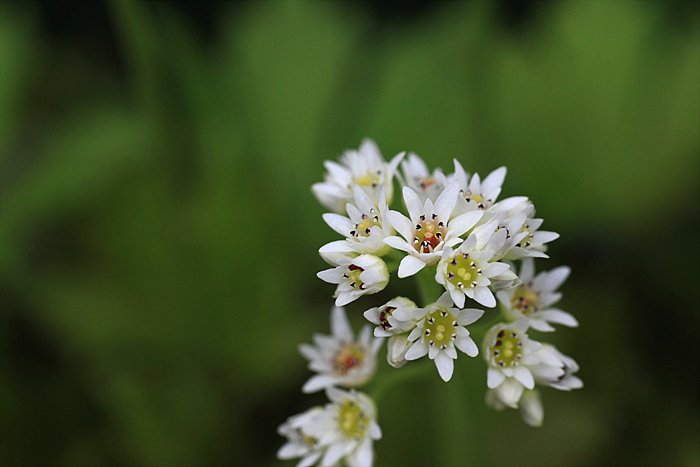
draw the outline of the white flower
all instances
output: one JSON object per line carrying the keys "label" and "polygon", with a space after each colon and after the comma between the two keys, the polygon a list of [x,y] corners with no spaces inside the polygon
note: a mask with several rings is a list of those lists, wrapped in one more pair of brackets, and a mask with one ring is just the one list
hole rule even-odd
{"label": "white flower", "polygon": [[533,277],[534,273],[534,259],[524,257],[519,276],[522,282],[518,287],[498,292],[497,296],[504,309],[505,316],[512,321],[523,319],[529,320],[529,326],[539,331],[547,332],[556,330],[549,323],[562,324],[569,327],[579,326],[577,320],[570,314],[561,310],[550,307],[561,299],[562,294],[556,291],[569,275],[571,269],[563,265],[550,271],[544,271]]}
{"label": "white flower", "polygon": [[383,290],[389,282],[389,272],[383,260],[377,256],[366,254],[353,258],[342,258],[337,260],[338,267],[318,272],[316,276],[329,283],[338,284],[334,295],[336,306],[343,306],[357,299],[362,295],[373,294]]}
{"label": "white flower", "polygon": [[314,418],[324,411],[321,407],[315,407],[299,414],[288,418],[286,422],[279,426],[277,430],[279,434],[288,438],[287,442],[278,450],[277,457],[283,460],[302,457],[296,467],[308,467],[314,464],[320,459],[324,452],[324,447],[319,445],[317,438],[310,435],[306,432],[306,427],[313,423]]}
{"label": "white flower", "polygon": [[439,168],[435,169],[431,175],[425,163],[420,157],[413,153],[409,153],[407,159],[401,162],[403,177],[402,184],[411,188],[417,193],[423,203],[427,198],[435,201],[440,194],[448,184],[445,176]]}
{"label": "white flower", "polygon": [[388,216],[392,225],[403,238],[396,236],[387,237],[384,241],[393,248],[409,253],[402,260],[399,266],[398,273],[399,278],[411,276],[425,267],[438,261],[445,246],[453,246],[463,241],[460,237],[475,225],[483,214],[478,211],[466,213],[450,220],[451,214],[457,201],[458,182],[454,181],[439,195],[435,203],[428,199],[423,203],[415,192],[407,187],[403,187],[403,195],[410,218],[406,217],[397,211],[390,211]]}
{"label": "white flower", "polygon": [[325,161],[324,165],[328,172],[323,183],[317,183],[312,186],[312,191],[322,205],[334,212],[339,213],[345,212],[346,203],[352,203],[353,199],[352,191],[355,185],[361,186],[375,203],[379,201],[379,192],[384,187],[387,203],[391,203],[393,192],[393,177],[404,153],[400,153],[392,159],[390,163],[385,162],[375,142],[369,139],[364,139],[358,151],[352,150],[346,150],[340,158],[340,164],[332,161]]}
{"label": "white flower", "polygon": [[389,337],[387,345],[387,362],[394,367],[398,368],[402,366],[406,363],[405,355],[408,349],[414,344],[408,340],[409,332],[415,327],[418,318],[416,314],[421,312],[414,302],[404,297],[396,297],[385,304],[379,307],[372,308],[364,312],[364,315],[369,321],[377,326],[374,330],[375,337]]}
{"label": "white flower", "polygon": [[409,331],[414,328],[417,321],[415,317],[415,313],[418,308],[414,302],[407,298],[403,297],[396,297],[385,304],[379,307],[372,308],[364,312],[365,318],[377,326],[374,330],[375,337],[388,337]]}
{"label": "white flower", "polygon": [[483,315],[484,311],[476,309],[463,309],[451,308],[452,301],[447,291],[434,303],[422,310],[422,316],[407,339],[414,343],[405,355],[405,360],[414,360],[422,357],[427,354],[435,363],[440,376],[444,381],[449,381],[452,375],[454,367],[453,360],[457,358],[456,348],[472,357],[478,355],[478,348],[470,336],[469,332],[464,326],[473,323]]}
{"label": "white flower", "polygon": [[373,441],[382,438],[381,430],[376,421],[376,410],[375,405],[371,398],[364,394],[353,390],[348,392],[330,386],[325,392],[331,401],[324,409],[313,418],[313,423],[308,424],[305,428],[307,433],[317,439],[320,446],[324,447],[325,451],[320,463],[321,467],[330,467],[344,460],[349,467],[371,467],[373,463]]}
{"label": "white flower", "polygon": [[355,185],[353,192],[355,204],[347,203],[346,208],[348,217],[333,213],[327,213],[323,215],[323,219],[333,230],[346,237],[346,240],[332,242],[322,247],[319,251],[322,255],[332,253],[349,253],[382,255],[388,252],[390,248],[383,240],[388,236],[393,235],[394,231],[389,222],[383,219],[389,211],[385,199],[385,189],[380,189],[378,205],[374,203],[359,185]]}
{"label": "white flower", "polygon": [[535,380],[538,384],[547,385],[556,389],[568,391],[583,387],[583,383],[574,373],[578,372],[579,367],[575,360],[563,354],[557,349],[553,345],[544,343],[542,347],[535,355],[540,359],[540,363],[532,369]]}
{"label": "white flower", "polygon": [[316,346],[301,344],[298,351],[309,361],[309,369],[319,372],[307,381],[302,388],[302,392],[311,393],[330,386],[337,385],[348,387],[360,386],[369,380],[375,372],[378,350],[383,340],[371,337],[371,326],[364,326],[356,340],[343,308],[335,307],[331,310],[331,336],[316,334],[312,337]]}
{"label": "white flower", "polygon": [[[538,389],[531,390],[525,389],[522,394],[518,403],[518,407],[520,411],[523,421],[527,424],[534,427],[538,427],[542,425],[544,416],[544,411]],[[486,401],[487,405],[499,411],[509,408],[497,397],[495,389],[489,389],[486,394]]]}
{"label": "white flower", "polygon": [[500,192],[507,170],[505,166],[492,171],[482,182],[478,173],[475,173],[470,179],[459,162],[454,158],[455,175],[454,176],[459,183],[459,192],[460,196],[456,209],[457,213],[469,212],[477,209],[481,210],[485,210],[493,206]]}
{"label": "white flower", "polygon": [[510,218],[520,214],[524,214],[526,218],[520,231],[511,231],[511,235],[517,235],[521,233],[525,233],[509,251],[503,259],[514,260],[526,257],[532,257],[549,258],[544,252],[548,249],[546,244],[558,238],[560,234],[553,232],[539,230],[544,220],[539,218],[534,218],[535,210],[535,206],[526,198],[524,202],[518,203],[506,203],[502,204],[498,203],[491,208],[495,212],[507,212]]}
{"label": "white flower", "polygon": [[435,280],[446,288],[455,304],[459,309],[464,307],[465,297],[468,297],[487,307],[492,307],[496,306],[496,301],[489,287],[493,278],[498,278],[510,269],[508,264],[496,262],[488,262],[494,257],[494,251],[488,250],[476,251],[477,241],[477,235],[473,233],[454,251],[449,246],[443,250],[442,256],[437,268]]}
{"label": "white flower", "polygon": [[473,233],[477,235],[478,242],[476,249],[488,249],[494,251],[494,255],[491,261],[497,261],[503,259],[508,253],[517,244],[528,235],[528,232],[523,232],[523,226],[526,220],[526,215],[523,213],[519,213],[512,217],[508,217],[508,212],[493,213],[491,219],[474,228]]}
{"label": "white flower", "polygon": [[529,324],[525,319],[510,324],[500,323],[491,328],[485,335],[483,348],[484,356],[489,366],[487,373],[487,387],[495,390],[494,395],[504,404],[509,407],[516,408],[525,388],[533,389],[535,385],[534,377],[530,368],[540,363],[539,358],[533,354],[541,348],[541,343],[530,340],[526,333]]}

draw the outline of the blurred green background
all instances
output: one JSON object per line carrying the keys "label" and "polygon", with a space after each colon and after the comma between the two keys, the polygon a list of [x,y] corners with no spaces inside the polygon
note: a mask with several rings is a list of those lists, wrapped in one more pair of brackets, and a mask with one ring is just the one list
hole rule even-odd
{"label": "blurred green background", "polygon": [[[483,175],[504,164],[509,170],[502,195],[528,195],[547,229],[561,233],[538,270],[566,264],[573,268],[560,307],[576,315],[581,327],[533,337],[553,343],[580,363],[584,389],[567,393],[544,388],[545,424],[537,430],[523,424],[517,411],[495,412],[485,407],[485,363],[460,356],[450,385],[432,376],[399,385],[378,403],[384,438],[374,445],[378,466],[460,465],[699,465],[700,259],[700,10],[695,2],[580,1],[576,2],[320,2],[111,2],[0,2],[0,464],[5,465],[296,465],[274,459],[284,440],[274,431],[286,418],[324,400],[323,395],[301,395],[300,387],[310,374],[295,347],[316,332],[327,333],[333,287],[314,277],[325,266],[316,249],[335,238],[309,188],[323,177],[322,163],[371,136],[388,159],[403,149],[417,152],[431,165],[452,171],[452,158]],[[393,281],[383,295],[363,298],[347,308],[356,328],[364,322],[360,312],[400,292],[418,299],[409,281]],[[379,372],[392,371],[382,359]]]}

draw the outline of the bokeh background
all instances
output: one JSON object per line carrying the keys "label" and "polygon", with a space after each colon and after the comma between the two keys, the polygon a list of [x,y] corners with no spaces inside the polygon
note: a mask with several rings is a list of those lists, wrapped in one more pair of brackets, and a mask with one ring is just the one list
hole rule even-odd
{"label": "bokeh background", "polygon": [[[462,356],[449,386],[434,375],[397,385],[378,405],[384,438],[375,445],[378,466],[547,465],[700,465],[699,349],[700,11],[696,2],[571,1],[395,2],[6,2],[0,3],[0,457],[1,465],[295,465],[274,459],[283,439],[274,431],[287,417],[325,401],[322,395],[301,395],[300,387],[310,374],[296,348],[315,332],[327,333],[333,287],[314,277],[325,266],[316,249],[337,237],[321,220],[322,209],[309,190],[324,174],[322,163],[371,136],[388,159],[403,149],[417,152],[430,164],[450,171],[455,157],[470,171],[485,174],[502,165],[509,167],[502,195],[528,195],[547,229],[561,233],[537,268],[572,266],[561,307],[577,316],[581,327],[533,337],[550,341],[579,362],[586,388],[569,393],[544,388],[545,425],[537,430],[523,424],[517,411],[493,412],[484,406],[485,363]],[[363,324],[362,311],[380,300],[366,297],[347,308],[354,326]],[[399,292],[418,298],[411,284],[393,282],[382,299]]]}

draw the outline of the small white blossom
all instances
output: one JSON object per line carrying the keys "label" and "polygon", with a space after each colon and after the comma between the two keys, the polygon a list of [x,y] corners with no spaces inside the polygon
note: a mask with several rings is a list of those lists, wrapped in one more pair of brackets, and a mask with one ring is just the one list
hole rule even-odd
{"label": "small white blossom", "polygon": [[501,188],[507,172],[506,167],[501,167],[493,171],[482,181],[478,173],[473,174],[470,179],[460,163],[454,158],[455,175],[454,176],[459,184],[459,199],[457,203],[456,212],[461,213],[477,210],[486,210],[493,206],[501,191]]}
{"label": "small white blossom", "polygon": [[414,344],[408,340],[409,333],[415,326],[417,322],[416,313],[420,311],[414,302],[404,297],[396,297],[385,304],[379,307],[372,308],[364,312],[364,316],[372,323],[378,326],[374,328],[374,335],[377,337],[389,337],[387,344],[387,362],[394,367],[398,368],[402,366],[406,363],[405,355],[408,349]]}
{"label": "small white blossom", "polygon": [[298,351],[309,361],[309,369],[318,373],[310,378],[302,388],[302,392],[311,393],[333,385],[338,385],[348,387],[354,387],[362,385],[372,377],[376,368],[377,352],[383,340],[371,337],[371,326],[364,326],[356,339],[343,308],[335,307],[331,311],[331,336],[316,334],[312,337],[316,346],[301,344]]}
{"label": "small white blossom", "polygon": [[312,191],[322,205],[336,213],[342,214],[345,210],[346,204],[354,202],[353,191],[354,185],[359,185],[376,204],[379,200],[379,191],[384,188],[387,203],[391,203],[393,192],[393,178],[404,153],[397,154],[389,163],[385,162],[375,142],[369,139],[364,139],[358,151],[347,149],[340,158],[340,163],[325,160],[324,165],[328,172],[323,183],[317,183],[312,186]]}
{"label": "small white blossom", "polygon": [[305,428],[308,434],[316,438],[319,445],[326,449],[320,463],[321,467],[329,467],[337,464],[342,460],[350,467],[371,467],[373,463],[373,441],[380,439],[382,435],[381,430],[376,421],[376,411],[375,404],[369,396],[353,390],[345,391],[332,387],[328,387],[326,393],[331,402],[326,405],[323,411],[314,416],[313,423],[309,423]]}
{"label": "small white blossom", "polygon": [[508,324],[500,323],[491,328],[485,335],[483,353],[489,367],[487,371],[487,387],[494,390],[494,394],[503,404],[516,409],[524,389],[534,389],[535,381],[531,368],[541,362],[534,354],[543,346],[538,342],[530,340],[526,333],[529,324],[525,319]]}
{"label": "small white blossom", "polygon": [[[544,417],[544,411],[540,396],[538,389],[531,390],[525,389],[520,397],[518,404],[523,421],[527,424],[534,427],[538,427],[542,425]],[[485,401],[487,405],[496,410],[501,411],[509,407],[500,400],[497,395],[496,390],[488,388]]]}
{"label": "small white blossom", "polygon": [[314,422],[314,418],[324,411],[322,407],[315,407],[299,414],[288,418],[286,422],[279,426],[277,431],[281,435],[287,437],[287,442],[277,451],[277,458],[284,460],[302,457],[296,467],[308,467],[313,465],[320,459],[324,452],[325,448],[318,443],[318,439],[308,434],[305,428]]}
{"label": "small white blossom", "polygon": [[497,262],[488,262],[494,257],[494,250],[476,250],[477,242],[477,235],[473,232],[454,252],[451,247],[446,247],[443,251],[441,259],[438,265],[435,278],[437,282],[444,286],[458,308],[464,307],[465,297],[472,299],[485,306],[490,307],[496,306],[496,301],[489,287],[492,279],[498,279],[510,269],[508,264]]}
{"label": "small white blossom", "polygon": [[515,260],[527,257],[532,257],[549,258],[544,252],[548,249],[546,244],[558,238],[560,234],[553,232],[539,230],[544,220],[539,218],[534,218],[535,212],[535,206],[526,198],[524,202],[518,203],[498,203],[492,207],[492,211],[508,213],[510,219],[520,214],[524,214],[526,218],[522,225],[520,231],[511,231],[511,235],[517,235],[521,233],[526,233],[508,252],[503,259],[511,260]]}
{"label": "small white blossom", "polygon": [[332,253],[349,253],[382,255],[388,252],[390,248],[383,240],[388,236],[393,235],[394,231],[389,222],[384,219],[388,211],[384,189],[380,190],[378,204],[374,203],[359,185],[355,185],[353,193],[355,204],[347,203],[346,208],[348,217],[333,213],[327,213],[323,215],[323,219],[333,230],[346,237],[346,240],[332,242],[322,247],[319,251],[322,255]]}
{"label": "small white blossom", "polygon": [[388,337],[409,331],[414,328],[417,321],[415,317],[415,313],[418,308],[414,302],[407,298],[403,297],[396,297],[385,304],[379,307],[372,308],[364,312],[365,318],[377,326],[374,330],[375,337]]}
{"label": "small white blossom", "polygon": [[426,199],[430,199],[434,202],[448,184],[445,176],[439,168],[435,169],[431,175],[425,163],[420,157],[413,153],[409,153],[407,158],[401,162],[403,174],[402,184],[409,187],[417,193],[423,203]]}
{"label": "small white blossom", "polygon": [[570,357],[563,354],[557,349],[553,345],[544,343],[542,347],[535,355],[540,359],[540,363],[533,367],[532,371],[536,382],[541,385],[547,385],[556,389],[568,391],[583,387],[583,383],[578,377],[574,375],[579,369],[578,363]]}
{"label": "small white blossom", "polygon": [[329,283],[338,284],[334,295],[336,306],[343,306],[357,299],[362,295],[374,294],[384,289],[389,281],[389,272],[383,260],[377,256],[366,254],[353,258],[347,257],[336,260],[338,265],[334,268],[318,272],[316,276]]}
{"label": "small white blossom", "polygon": [[478,355],[478,348],[470,336],[469,332],[464,326],[474,323],[483,315],[484,311],[476,309],[462,309],[452,308],[453,303],[447,291],[434,303],[422,310],[422,317],[409,335],[408,340],[414,343],[405,355],[405,360],[415,360],[426,355],[435,362],[440,377],[445,381],[450,381],[454,367],[453,360],[457,358],[457,353],[455,347],[471,357]]}
{"label": "small white blossom", "polygon": [[444,247],[456,245],[462,241],[460,237],[472,228],[482,216],[482,212],[476,211],[463,214],[450,220],[458,195],[458,183],[454,180],[438,197],[434,205],[429,198],[423,203],[415,192],[407,187],[403,187],[403,194],[410,219],[396,211],[390,211],[388,216],[392,225],[403,238],[396,236],[387,237],[384,241],[393,248],[409,253],[401,261],[398,271],[398,277],[403,278],[415,274],[426,266],[438,262]]}
{"label": "small white blossom", "polygon": [[558,267],[550,271],[544,271],[534,276],[534,261],[531,257],[523,259],[519,276],[522,282],[519,286],[508,290],[498,292],[497,296],[503,307],[505,316],[512,321],[523,319],[529,320],[529,326],[539,331],[547,332],[556,330],[548,323],[556,323],[571,327],[579,326],[577,320],[570,314],[564,311],[550,307],[561,299],[562,294],[556,291],[569,275],[571,269],[565,266]]}

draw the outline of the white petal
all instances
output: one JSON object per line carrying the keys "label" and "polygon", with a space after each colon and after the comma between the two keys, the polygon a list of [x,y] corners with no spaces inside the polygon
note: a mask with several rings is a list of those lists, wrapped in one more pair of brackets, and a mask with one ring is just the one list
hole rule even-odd
{"label": "white petal", "polygon": [[415,274],[426,266],[426,263],[419,259],[410,255],[406,255],[400,263],[398,271],[398,277],[403,278],[411,276]]}
{"label": "white petal", "polygon": [[382,433],[381,429],[377,423],[373,420],[372,420],[370,424],[370,429],[369,433],[371,438],[375,440],[381,439],[382,437]]}
{"label": "white petal", "polygon": [[343,307],[333,307],[331,314],[331,328],[333,335],[343,340],[348,341],[353,340],[353,332]]}
{"label": "white petal", "polygon": [[308,344],[300,344],[298,348],[299,352],[308,360],[315,360],[320,358],[320,354],[316,348]]}
{"label": "white petal", "polygon": [[302,456],[308,452],[308,448],[306,446],[299,444],[295,444],[291,442],[288,442],[279,449],[276,456],[280,459],[290,459]]}
{"label": "white petal", "polygon": [[547,321],[564,325],[570,327],[577,327],[579,323],[572,315],[568,313],[558,309],[550,309],[542,312],[538,313],[538,317]]}
{"label": "white petal", "polygon": [[519,382],[512,378],[507,378],[496,390],[499,399],[505,404],[513,408],[516,408],[524,389],[524,388]]}
{"label": "white petal", "polygon": [[338,284],[342,281],[344,272],[343,271],[344,268],[334,268],[318,272],[316,276],[326,282],[334,284]]}
{"label": "white petal", "polygon": [[334,465],[344,456],[345,452],[344,445],[336,443],[329,446],[322,460],[321,465],[323,467],[330,467]]}
{"label": "white petal", "polygon": [[507,171],[506,167],[503,166],[493,171],[485,178],[481,184],[482,193],[486,194],[495,190],[501,187],[504,181]]}
{"label": "white petal", "polygon": [[474,300],[483,305],[487,307],[492,308],[496,306],[496,302],[495,298],[490,290],[486,287],[476,287],[474,290]]}
{"label": "white petal", "polygon": [[415,250],[414,248],[401,238],[396,236],[391,236],[384,238],[383,242],[391,247],[400,251],[404,251],[410,253]]}
{"label": "white petal", "polygon": [[329,375],[314,375],[303,385],[302,390],[303,393],[313,393],[337,383],[337,378],[333,376]]}
{"label": "white petal", "polygon": [[411,242],[413,235],[413,222],[402,214],[396,211],[391,210],[387,215],[389,222],[394,229],[402,236],[407,240]]}
{"label": "white petal", "polygon": [[298,463],[296,467],[310,467],[316,463],[316,462],[320,457],[323,452],[321,451],[317,451],[305,457]]}
{"label": "white petal", "polygon": [[373,446],[371,438],[367,437],[360,445],[356,451],[355,450],[354,456],[357,462],[356,465],[350,466],[348,467],[372,467],[373,461]]}
{"label": "white petal", "polygon": [[500,371],[493,368],[489,368],[487,374],[487,386],[492,389],[497,387],[501,385],[505,379],[505,375]]}
{"label": "white petal", "polygon": [[474,342],[470,337],[466,337],[458,336],[455,341],[455,345],[458,349],[466,354],[471,357],[474,357],[478,355],[478,348]]}
{"label": "white petal", "polygon": [[472,211],[458,216],[449,222],[449,231],[452,236],[461,236],[474,226],[481,219],[483,215],[483,211]]}
{"label": "white petal", "polygon": [[440,376],[446,382],[450,380],[453,373],[454,367],[454,363],[453,359],[448,356],[443,352],[440,352],[435,358],[434,360]]}
{"label": "white petal", "polygon": [[514,369],[514,378],[517,380],[527,388],[529,389],[533,389],[535,384],[533,376],[529,369],[522,366],[520,366]]}
{"label": "white petal", "polygon": [[543,290],[548,291],[554,291],[558,289],[568,277],[571,271],[570,267],[564,266],[560,266],[548,272],[546,279],[546,283],[542,286]]}
{"label": "white petal", "polygon": [[465,326],[473,323],[479,319],[484,314],[484,310],[477,309],[471,308],[467,308],[462,310],[457,320],[461,326]]}
{"label": "white petal", "polygon": [[353,230],[354,225],[351,220],[344,216],[332,213],[325,213],[322,217],[325,222],[335,231],[341,235],[346,236],[346,237],[350,235],[350,231]]}
{"label": "white petal", "polygon": [[525,283],[533,279],[534,271],[534,260],[530,258],[524,258],[522,262],[520,273],[520,279]]}
{"label": "white petal", "polygon": [[418,341],[407,351],[405,356],[406,360],[415,360],[424,356],[428,353],[428,345],[424,342]]}
{"label": "white petal", "polygon": [[456,204],[459,190],[458,182],[455,180],[446,188],[445,188],[436,201],[435,206],[435,213],[438,217],[438,219],[449,219],[450,216]]}
{"label": "white petal", "polygon": [[[408,187],[403,187],[403,195],[406,206],[412,223],[413,223],[423,210],[424,206],[419,197],[413,190]],[[393,224],[393,219],[392,223],[398,232],[399,228]]]}
{"label": "white petal", "polygon": [[537,391],[528,391],[522,395],[519,405],[523,421],[530,426],[537,427],[541,426],[543,422],[544,414],[543,406],[541,400]]}

